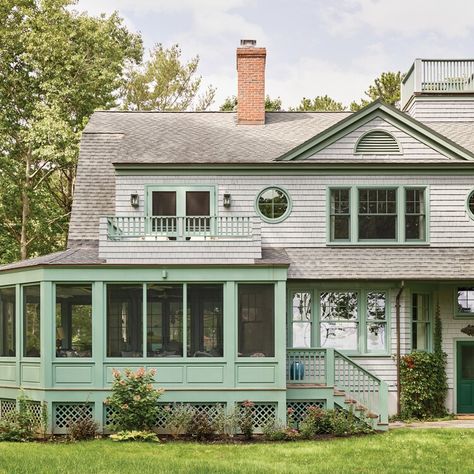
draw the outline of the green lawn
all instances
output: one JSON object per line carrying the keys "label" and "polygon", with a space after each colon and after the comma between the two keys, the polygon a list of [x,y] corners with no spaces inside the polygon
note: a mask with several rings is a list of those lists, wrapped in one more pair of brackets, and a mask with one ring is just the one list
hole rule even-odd
{"label": "green lawn", "polygon": [[19,444],[11,443],[0,443],[0,473],[16,474],[27,473],[126,473],[130,474],[190,472],[195,473],[268,473],[281,472],[302,473],[326,472],[334,474],[345,473],[391,473],[422,472],[437,473],[474,472],[474,431],[450,429],[410,430],[398,429],[387,434],[354,438],[307,442],[242,445],[215,445],[179,442],[165,444],[115,443],[108,440],[76,443],[72,444],[32,443]]}

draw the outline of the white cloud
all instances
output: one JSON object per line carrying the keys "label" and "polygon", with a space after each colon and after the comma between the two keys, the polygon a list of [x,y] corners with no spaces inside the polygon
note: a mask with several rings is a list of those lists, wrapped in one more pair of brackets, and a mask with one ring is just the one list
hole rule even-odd
{"label": "white cloud", "polygon": [[409,37],[421,34],[432,33],[449,38],[458,38],[465,37],[474,29],[474,3],[470,0],[451,0],[447,3],[437,0],[344,0],[335,6],[333,2],[323,4],[321,12],[330,32],[335,35],[349,35],[368,28],[367,34],[374,32],[380,35],[395,33]]}

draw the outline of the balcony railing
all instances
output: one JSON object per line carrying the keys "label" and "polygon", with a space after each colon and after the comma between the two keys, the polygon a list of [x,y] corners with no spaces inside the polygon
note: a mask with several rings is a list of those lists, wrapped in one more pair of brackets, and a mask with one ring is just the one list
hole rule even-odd
{"label": "balcony railing", "polygon": [[222,239],[247,238],[252,237],[252,222],[250,217],[246,216],[187,216],[183,217],[177,216],[107,216],[108,238],[112,240],[139,239],[151,238],[152,239],[187,240],[194,238],[206,239],[218,238]]}
{"label": "balcony railing", "polygon": [[469,59],[463,60],[417,59],[410,69],[402,82],[401,106],[402,110],[412,95],[418,93],[428,93],[445,94],[474,92],[474,59]]}

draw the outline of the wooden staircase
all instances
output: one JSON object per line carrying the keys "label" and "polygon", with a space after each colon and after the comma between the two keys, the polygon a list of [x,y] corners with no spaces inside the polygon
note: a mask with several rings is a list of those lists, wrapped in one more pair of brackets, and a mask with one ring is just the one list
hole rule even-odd
{"label": "wooden staircase", "polygon": [[362,418],[377,431],[388,431],[388,388],[386,383],[335,349],[313,348],[315,349],[287,349],[287,400],[323,400],[327,408],[339,407],[348,410],[352,410],[357,417]]}

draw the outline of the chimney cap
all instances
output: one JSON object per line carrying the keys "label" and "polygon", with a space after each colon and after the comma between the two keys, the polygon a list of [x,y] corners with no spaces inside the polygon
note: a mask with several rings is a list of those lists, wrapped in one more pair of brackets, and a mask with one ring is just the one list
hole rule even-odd
{"label": "chimney cap", "polygon": [[240,42],[240,46],[243,47],[255,47],[257,42],[256,40],[252,39],[241,39]]}

